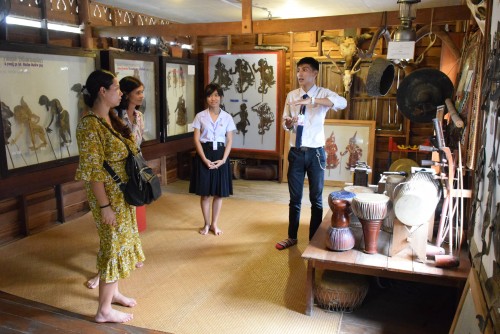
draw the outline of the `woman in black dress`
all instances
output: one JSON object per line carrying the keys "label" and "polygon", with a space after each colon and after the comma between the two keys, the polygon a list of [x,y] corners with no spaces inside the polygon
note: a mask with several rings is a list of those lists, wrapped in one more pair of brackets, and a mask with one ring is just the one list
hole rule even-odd
{"label": "woman in black dress", "polygon": [[[222,198],[232,195],[232,174],[228,158],[232,145],[233,131],[237,128],[230,114],[220,108],[223,91],[218,84],[208,84],[205,89],[206,104],[208,108],[198,113],[195,118],[192,125],[194,129],[194,141],[197,153],[194,160],[194,164],[189,191],[200,196],[200,204],[204,219],[204,225],[199,232],[205,236],[210,230],[216,235],[222,234],[222,230],[218,226],[218,220],[222,204]],[[210,197],[213,197],[211,208],[213,212],[210,216]]]}

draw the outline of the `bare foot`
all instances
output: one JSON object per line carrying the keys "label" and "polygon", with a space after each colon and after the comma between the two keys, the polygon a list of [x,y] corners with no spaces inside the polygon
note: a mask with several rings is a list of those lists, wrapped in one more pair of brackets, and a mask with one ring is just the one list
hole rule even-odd
{"label": "bare foot", "polygon": [[113,296],[112,303],[121,305],[127,307],[133,307],[137,305],[137,303],[135,299],[128,297],[127,297],[123,295],[119,292],[118,292]]}
{"label": "bare foot", "polygon": [[99,274],[98,274],[92,278],[88,280],[86,284],[87,288],[92,289],[94,289],[98,287],[99,285]]}
{"label": "bare foot", "polygon": [[137,262],[135,266],[136,268],[140,268],[143,267],[144,263],[141,261],[142,262]]}
{"label": "bare foot", "polygon": [[99,323],[109,322],[116,323],[122,323],[127,322],[133,319],[133,314],[126,313],[113,309],[112,308],[110,312],[106,314],[102,313],[97,313],[95,317],[95,321]]}
{"label": "bare foot", "polygon": [[210,229],[214,234],[215,235],[217,236],[223,234],[222,230],[215,226],[216,227],[211,227]]}
{"label": "bare foot", "polygon": [[206,235],[209,231],[210,227],[209,225],[205,225],[202,229],[199,230],[199,233],[203,235]]}

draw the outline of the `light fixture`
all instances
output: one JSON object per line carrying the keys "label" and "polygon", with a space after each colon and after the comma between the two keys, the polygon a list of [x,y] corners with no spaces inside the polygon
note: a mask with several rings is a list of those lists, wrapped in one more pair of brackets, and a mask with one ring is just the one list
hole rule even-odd
{"label": "light fixture", "polygon": [[399,5],[399,18],[401,21],[401,25],[397,29],[394,35],[393,40],[397,42],[400,41],[416,41],[416,31],[412,27],[412,22],[416,17],[416,8],[415,4],[419,3],[422,0],[398,0],[397,2]]}
{"label": "light fixture", "polygon": [[[36,28],[41,28],[42,26],[40,20],[27,19],[19,17],[11,16],[10,15],[6,17],[6,23],[8,24],[24,26]],[[49,22],[46,27],[50,30],[60,31],[72,33],[81,34],[82,30],[80,26],[76,26],[60,24],[52,23]]]}

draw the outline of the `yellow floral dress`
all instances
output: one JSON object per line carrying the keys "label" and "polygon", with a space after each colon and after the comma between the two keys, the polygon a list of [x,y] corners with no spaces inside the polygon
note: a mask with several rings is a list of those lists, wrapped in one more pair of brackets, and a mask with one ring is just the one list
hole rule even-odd
{"label": "yellow floral dress", "polygon": [[[145,260],[137,227],[135,207],[125,202],[123,194],[117,185],[102,165],[105,159],[124,183],[128,180],[125,170],[125,163],[128,152],[126,145],[112,133],[112,128],[105,125],[106,121],[98,116],[94,117],[90,116],[84,117],[78,123],[76,134],[79,150],[79,165],[77,169],[75,179],[85,181],[85,187],[89,203],[97,228],[100,241],[100,245],[97,257],[97,268],[100,273],[100,278],[108,283],[128,277],[135,268],[135,264]],[[107,196],[116,215],[116,225],[103,224],[100,209],[90,185],[90,181],[103,182]],[[137,148],[135,142],[131,140],[125,139],[130,149],[136,154]]]}

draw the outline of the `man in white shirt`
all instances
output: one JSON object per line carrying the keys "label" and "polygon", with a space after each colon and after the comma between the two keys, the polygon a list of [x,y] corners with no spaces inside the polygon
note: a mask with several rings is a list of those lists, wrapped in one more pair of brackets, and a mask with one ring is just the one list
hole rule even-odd
{"label": "man in white shirt", "polygon": [[300,88],[294,90],[288,93],[283,114],[283,126],[286,131],[290,131],[290,149],[288,157],[289,165],[287,176],[290,196],[288,238],[275,244],[277,249],[282,250],[297,244],[297,239],[305,175],[307,174],[309,186],[309,195],[311,203],[311,217],[309,231],[309,240],[311,239],[321,223],[323,214],[322,195],[324,183],[324,171],[326,166],[324,123],[326,113],[331,109],[337,111],[346,108],[347,100],[329,89],[316,86],[315,82],[319,71],[319,62],[311,57],[304,57],[297,64],[297,77]]}

